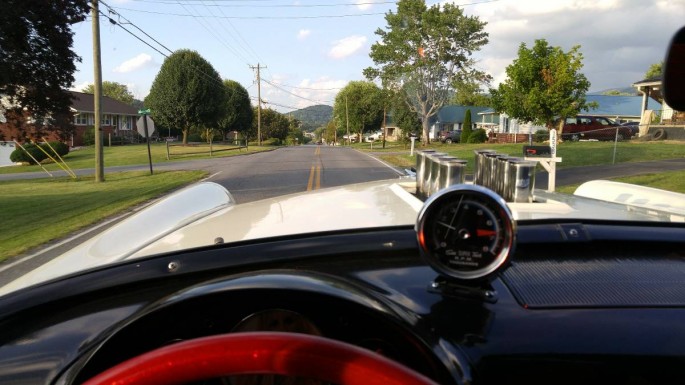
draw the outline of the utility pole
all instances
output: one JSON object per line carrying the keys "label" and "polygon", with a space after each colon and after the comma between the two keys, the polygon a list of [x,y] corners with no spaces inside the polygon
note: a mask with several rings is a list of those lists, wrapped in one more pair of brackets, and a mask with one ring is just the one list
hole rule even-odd
{"label": "utility pole", "polygon": [[98,0],[91,0],[93,48],[94,76],[94,111],[95,119],[94,123],[95,167],[95,182],[104,182],[104,170],[103,153],[101,131],[101,121],[102,115],[101,110],[102,88],[100,37],[99,17]]}
{"label": "utility pole", "polygon": [[345,99],[346,117],[347,136],[348,144],[349,146],[351,143],[351,141],[349,129],[349,124],[348,105],[348,99],[346,94]]}
{"label": "utility pole", "polygon": [[250,66],[251,69],[256,69],[257,88],[258,92],[258,114],[257,118],[258,122],[258,145],[262,146],[261,145],[261,102],[262,104],[261,97],[261,92],[260,69],[263,68],[267,68],[265,67],[260,67],[260,66],[259,62],[256,67],[254,66]]}

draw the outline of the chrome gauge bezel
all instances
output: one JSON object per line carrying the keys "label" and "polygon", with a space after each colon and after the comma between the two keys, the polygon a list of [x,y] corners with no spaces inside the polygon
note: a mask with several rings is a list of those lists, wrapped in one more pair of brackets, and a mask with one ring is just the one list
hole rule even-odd
{"label": "chrome gauge bezel", "polygon": [[[462,281],[469,281],[486,279],[505,265],[514,249],[516,234],[516,225],[511,212],[504,199],[489,189],[477,185],[461,184],[444,189],[428,198],[419,213],[415,228],[421,256],[430,266],[443,276]],[[472,202],[479,207],[478,215],[488,215],[488,222],[495,221],[488,233],[494,233],[494,239],[490,236],[486,241],[491,240],[497,249],[487,254],[487,262],[482,266],[464,268],[450,266],[461,263],[473,263],[474,257],[469,255],[464,262],[454,254],[461,254],[461,250],[448,249],[437,245],[436,235],[438,226],[447,227],[445,239],[450,231],[455,231],[450,241],[457,245],[461,243],[464,248],[474,247],[475,239],[471,240],[473,229],[461,229],[452,226],[454,223],[443,223],[438,218],[444,210],[449,210],[451,206],[457,205],[452,222],[462,208],[461,202]],[[463,237],[456,235],[460,230],[464,233]],[[470,219],[471,222],[480,218]],[[469,218],[462,221],[467,223]],[[461,242],[459,238],[466,239]]]}

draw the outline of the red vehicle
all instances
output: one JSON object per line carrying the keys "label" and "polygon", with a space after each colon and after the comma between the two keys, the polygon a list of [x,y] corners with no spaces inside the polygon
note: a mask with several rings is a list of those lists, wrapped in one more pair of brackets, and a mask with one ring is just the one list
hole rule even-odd
{"label": "red vehicle", "polygon": [[[566,140],[577,141],[583,139],[608,140],[616,140],[621,141],[626,139],[630,139],[633,135],[632,130],[628,127],[620,125],[607,118],[590,116],[579,115],[575,117],[566,118],[562,133],[562,139]],[[557,122],[555,126],[559,127]]]}

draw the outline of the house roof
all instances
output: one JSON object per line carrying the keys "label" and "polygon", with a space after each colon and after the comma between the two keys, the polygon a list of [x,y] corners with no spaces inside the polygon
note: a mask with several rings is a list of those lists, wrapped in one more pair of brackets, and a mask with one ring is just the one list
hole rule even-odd
{"label": "house roof", "polygon": [[[580,114],[611,117],[622,116],[627,116],[640,117],[642,110],[642,96],[626,96],[604,95],[586,95],[586,99],[588,103],[593,102],[597,102],[598,108],[589,110]],[[660,103],[650,97],[648,103],[648,108],[654,110],[659,110],[663,108]]]}
{"label": "house roof", "polygon": [[655,76],[647,78],[637,82],[633,83],[633,86],[639,86],[656,85],[661,84],[662,80],[662,75],[657,75],[659,76]]}
{"label": "house roof", "polygon": [[465,106],[448,105],[442,107],[437,114],[432,117],[430,123],[432,124],[437,122],[442,123],[463,123],[464,117],[467,109],[471,111],[472,121],[475,122],[475,118],[478,113],[489,109],[489,107]]}
{"label": "house roof", "polygon": [[[103,96],[101,100],[101,109],[103,114],[135,115],[138,115],[138,110],[132,106],[106,96]],[[69,91],[72,95],[72,108],[80,112],[94,112],[94,99],[93,95],[74,91]]]}

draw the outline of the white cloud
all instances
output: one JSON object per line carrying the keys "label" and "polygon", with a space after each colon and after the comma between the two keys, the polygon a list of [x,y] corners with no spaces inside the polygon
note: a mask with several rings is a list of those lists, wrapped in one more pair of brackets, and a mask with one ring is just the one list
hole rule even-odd
{"label": "white cloud", "polygon": [[93,84],[93,82],[89,82],[85,81],[87,82],[78,83],[73,85],[69,90],[74,91],[80,92],[85,88],[91,84]]}
{"label": "white cloud", "polygon": [[[487,23],[485,29],[489,34],[489,43],[475,55],[479,60],[478,67],[494,76],[493,87],[506,78],[505,69],[516,57],[518,48],[522,42],[531,47],[536,39],[546,39],[551,46],[558,46],[566,51],[579,44],[584,57],[582,70],[591,82],[591,91],[628,86],[642,77],[650,64],[662,60],[666,45],[685,17],[685,1],[681,0],[648,2],[643,0],[519,0],[521,1],[491,2],[465,7],[466,14],[478,16]],[[659,23],[643,23],[638,20],[659,20]]]}
{"label": "white cloud", "polygon": [[356,1],[357,7],[358,9],[363,10],[368,10],[372,6],[371,2],[373,1],[369,0],[358,0]]}
{"label": "white cloud", "polygon": [[367,37],[359,35],[354,35],[335,41],[333,46],[329,52],[328,56],[335,59],[340,59],[345,58],[353,54],[361,49],[365,45],[367,41]]}
{"label": "white cloud", "polygon": [[311,30],[305,29],[301,29],[298,33],[297,38],[301,40],[302,40],[306,38],[311,34]]}
{"label": "white cloud", "polygon": [[125,61],[118,66],[113,69],[113,72],[122,73],[127,73],[135,71],[149,66],[152,64],[154,64],[150,55],[142,53],[131,59]]}

